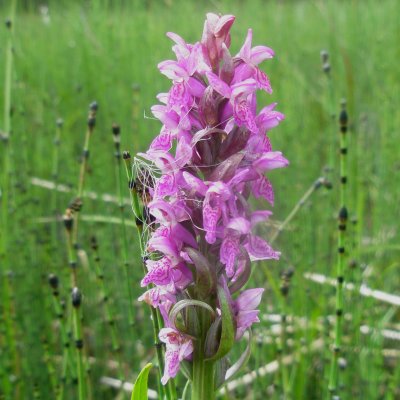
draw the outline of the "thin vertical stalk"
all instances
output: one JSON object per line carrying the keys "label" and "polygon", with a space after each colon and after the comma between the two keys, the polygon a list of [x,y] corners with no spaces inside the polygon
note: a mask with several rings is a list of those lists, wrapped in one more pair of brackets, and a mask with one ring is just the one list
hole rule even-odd
{"label": "thin vertical stalk", "polygon": [[[16,0],[11,0],[10,11],[10,18],[6,20],[6,26],[8,34],[6,45],[5,64],[4,91],[4,109],[3,134],[1,138],[3,142],[3,153],[2,178],[0,190],[0,197],[2,205],[1,210],[0,239],[0,274],[2,282],[2,322],[5,326],[5,333],[0,335],[0,346],[4,349],[8,349],[4,356],[6,359],[2,378],[4,390],[6,396],[12,396],[13,388],[9,379],[9,372],[6,365],[10,362],[11,369],[17,378],[17,382],[14,386],[16,398],[18,398],[19,382],[19,357],[16,344],[14,321],[13,322],[10,280],[6,277],[9,266],[8,253],[8,243],[7,238],[9,234],[9,223],[8,216],[10,196],[11,152],[11,112],[12,90],[13,54],[13,43],[16,8],[17,3]],[[7,354],[11,355],[7,361]]]}
{"label": "thin vertical stalk", "polygon": [[46,338],[43,338],[42,341],[44,353],[43,358],[43,360],[47,368],[47,372],[49,377],[50,384],[52,396],[56,398],[58,397],[59,389],[60,391],[60,386],[56,379],[56,374],[52,359],[51,361],[51,358],[49,350],[49,345]]}
{"label": "thin vertical stalk", "polygon": [[[98,107],[97,102],[92,102],[89,108],[89,112],[87,124],[87,128],[85,136],[84,146],[83,147],[82,158],[79,176],[77,194],[77,199],[82,201],[85,179],[87,167],[90,151],[90,143],[91,137],[95,127],[96,121],[96,115]],[[74,248],[78,248],[78,233],[79,213],[80,209],[76,209],[74,215],[74,220],[72,238]]]}
{"label": "thin vertical stalk", "polygon": [[73,246],[72,241],[72,237],[73,223],[74,223],[72,210],[68,208],[63,218],[66,232],[67,252],[68,252],[72,291],[72,319],[73,333],[75,341],[76,352],[75,353],[75,359],[78,383],[78,390],[79,400],[86,400],[86,394],[88,393],[87,384],[84,373],[83,347],[81,309],[81,294],[77,286],[77,271],[76,250]]}
{"label": "thin vertical stalk", "polygon": [[340,209],[338,217],[338,249],[337,272],[336,299],[336,314],[334,336],[334,343],[332,353],[329,380],[329,396],[333,396],[337,394],[338,388],[338,361],[341,350],[342,341],[344,296],[343,289],[344,279],[346,224],[347,226],[348,212],[346,207],[347,201],[346,197],[347,177],[347,128],[348,118],[344,102],[343,104],[339,119],[340,127]]}
{"label": "thin vertical stalk", "polygon": [[191,400],[214,400],[215,398],[214,367],[214,362],[205,359],[205,353],[204,349],[206,336],[209,326],[209,316],[205,310],[199,310],[198,312],[200,325],[199,336],[195,343],[193,357],[193,375],[191,396]]}
{"label": "thin vertical stalk", "polygon": [[113,124],[112,128],[115,150],[115,168],[117,187],[117,192],[120,214],[122,225],[121,229],[122,233],[122,247],[123,261],[129,304],[128,311],[129,325],[133,327],[134,323],[133,296],[131,283],[132,283],[130,272],[130,264],[128,260],[128,244],[125,217],[125,207],[123,197],[123,189],[122,180],[123,168],[121,162],[122,157],[120,147],[120,126]]}
{"label": "thin vertical stalk", "polygon": [[53,155],[52,160],[52,178],[54,182],[55,189],[52,193],[52,211],[55,217],[55,221],[52,226],[52,230],[53,246],[55,247],[57,243],[57,239],[58,213],[59,213],[57,199],[58,201],[58,190],[57,190],[59,175],[59,153],[63,123],[63,119],[57,119],[56,123],[56,127],[54,139]]}
{"label": "thin vertical stalk", "polygon": [[290,282],[292,278],[294,272],[293,268],[289,267],[289,268],[281,272],[280,298],[281,318],[281,330],[280,335],[278,341],[278,360],[281,373],[281,377],[284,397],[285,400],[290,400],[292,397],[292,393],[291,384],[289,378],[289,374],[288,367],[282,361],[286,352],[287,318],[287,304],[290,286]]}
{"label": "thin vertical stalk", "polygon": [[59,281],[57,276],[53,274],[50,274],[48,280],[49,284],[52,289],[52,301],[54,313],[57,318],[59,322],[59,326],[61,339],[63,348],[62,366],[61,371],[61,375],[57,400],[62,400],[64,397],[64,392],[67,380],[69,376],[73,382],[76,379],[70,342],[65,324],[63,310],[59,300]]}
{"label": "thin vertical stalk", "polygon": [[81,321],[81,312],[80,308],[82,299],[81,294],[78,288],[74,287],[71,294],[72,307],[73,323],[73,328],[75,344],[76,352],[77,373],[78,381],[78,400],[87,400],[86,393],[87,393],[86,384],[84,364],[83,355],[83,341]]}
{"label": "thin vertical stalk", "polygon": [[109,293],[106,286],[104,274],[103,269],[101,264],[101,260],[98,248],[98,244],[97,239],[93,236],[91,239],[91,246],[94,253],[94,263],[98,282],[100,289],[100,295],[101,295],[106,322],[110,328],[110,334],[111,338],[112,350],[115,356],[118,363],[118,368],[119,378],[122,382],[124,378],[121,357],[121,347],[115,323],[117,322],[113,316],[112,306],[110,308],[109,301]]}

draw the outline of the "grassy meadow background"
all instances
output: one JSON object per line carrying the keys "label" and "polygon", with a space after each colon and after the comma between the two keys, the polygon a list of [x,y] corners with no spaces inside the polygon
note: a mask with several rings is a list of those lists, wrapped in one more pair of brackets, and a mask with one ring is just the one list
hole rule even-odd
{"label": "grassy meadow background", "polygon": [[[97,124],[92,138],[85,190],[118,196],[111,125],[116,121],[121,127],[121,150],[143,151],[161,127],[151,116],[150,107],[156,103],[155,95],[168,89],[169,81],[157,71],[157,62],[174,57],[165,31],[177,32],[190,43],[200,39],[206,12],[235,14],[237,18],[232,31],[232,54],[239,50],[249,27],[253,28],[255,44],[266,44],[274,49],[277,57],[263,64],[275,91],[272,96],[260,95],[260,105],[276,101],[287,119],[270,133],[274,149],[283,151],[291,166],[271,175],[276,199],[272,225],[263,226],[261,234],[268,239],[314,182],[323,175],[333,183],[331,191],[322,187],[314,191],[273,245],[283,253],[280,261],[255,264],[252,281],[266,288],[261,306],[262,322],[254,327],[253,355],[242,374],[293,354],[287,366],[259,377],[223,395],[227,399],[326,399],[335,293],[332,285],[322,285],[305,278],[305,273],[319,273],[331,278],[336,276],[338,188],[338,116],[341,99],[345,97],[350,120],[349,143],[349,188],[348,205],[351,221],[348,231],[349,254],[345,272],[346,281],[354,283],[355,290],[346,292],[344,339],[340,375],[340,399],[400,399],[400,370],[399,355],[400,315],[398,306],[358,294],[360,284],[399,296],[400,104],[400,2],[396,0],[288,1],[235,0],[196,1],[170,0],[138,1],[20,1],[15,19],[14,58],[12,77],[12,134],[9,142],[11,158],[10,186],[2,189],[2,206],[8,189],[7,224],[0,225],[7,242],[7,258],[0,260],[1,283],[0,360],[0,399],[55,399],[55,388],[60,382],[62,344],[47,276],[53,272],[60,278],[60,298],[70,302],[68,263],[64,227],[59,219],[76,193],[88,108],[93,99],[98,102]],[[83,293],[83,322],[86,351],[92,360],[90,378],[92,399],[123,399],[130,395],[100,383],[101,376],[120,378],[132,382],[145,363],[155,356],[148,308],[134,300],[134,325],[128,319],[129,300],[124,274],[121,224],[115,223],[121,213],[116,203],[85,199],[80,223],[78,280]],[[101,289],[94,270],[94,255],[89,243],[92,236],[96,234],[109,299],[121,347],[123,377],[115,368],[109,325],[105,323]],[[141,294],[142,267],[135,228],[128,225],[129,280],[135,299]],[[4,93],[7,31],[4,23],[0,31],[0,92]],[[54,142],[57,118],[64,119],[59,149],[58,172],[54,177]],[[32,184],[33,177],[69,186],[72,192],[60,192]],[[280,295],[281,274],[290,267],[294,269],[287,298]],[[279,351],[280,323],[267,315],[288,315],[283,351]],[[331,69],[329,76],[321,70],[320,50],[328,50]],[[65,399],[77,399],[75,382],[66,379]],[[0,19],[9,17],[10,0],[0,0]],[[150,388],[157,389],[155,368],[150,378]],[[127,222],[134,223],[129,205],[125,210]],[[2,170],[6,144],[0,143]],[[384,336],[385,328],[392,333],[392,339]],[[0,95],[0,108],[4,109],[4,97]],[[283,386],[290,389],[284,396]]]}

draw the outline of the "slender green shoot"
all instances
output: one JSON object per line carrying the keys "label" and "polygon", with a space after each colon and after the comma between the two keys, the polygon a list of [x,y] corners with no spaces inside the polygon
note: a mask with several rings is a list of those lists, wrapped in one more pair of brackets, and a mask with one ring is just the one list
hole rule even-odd
{"label": "slender green shoot", "polygon": [[344,292],[343,288],[344,282],[345,256],[345,247],[346,229],[348,216],[348,212],[346,207],[347,201],[346,195],[347,179],[347,155],[348,151],[347,144],[348,117],[344,101],[339,119],[340,127],[340,209],[338,217],[338,249],[337,272],[336,299],[336,314],[334,334],[334,343],[332,353],[328,388],[329,392],[328,396],[337,397],[338,391],[338,371],[339,367],[338,362],[342,344],[343,322],[344,300]]}
{"label": "slender green shoot", "polygon": [[128,298],[129,302],[128,313],[130,327],[134,325],[133,295],[132,290],[131,267],[128,258],[128,244],[125,215],[125,208],[123,192],[123,179],[122,174],[124,173],[121,159],[122,157],[120,147],[120,129],[119,125],[113,124],[112,129],[115,151],[115,168],[117,187],[117,195],[121,221],[122,247],[123,262],[127,287]]}

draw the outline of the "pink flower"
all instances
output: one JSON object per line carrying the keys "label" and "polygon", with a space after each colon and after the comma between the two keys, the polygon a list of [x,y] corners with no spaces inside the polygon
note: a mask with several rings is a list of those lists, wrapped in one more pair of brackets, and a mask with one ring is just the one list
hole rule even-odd
{"label": "pink flower", "polygon": [[252,29],[248,30],[245,42],[235,57],[230,54],[230,30],[236,17],[230,15],[221,16],[207,13],[202,40],[191,45],[174,32],[166,34],[172,41],[176,60],[166,60],[158,64],[160,72],[172,81],[168,92],[157,95],[160,104],[151,107],[152,114],[163,123],[160,132],[153,140],[147,152],[139,155],[152,164],[155,171],[154,186],[150,190],[151,200],[146,206],[154,221],[148,228],[151,234],[145,249],[152,254],[146,263],[147,271],[141,286],[151,286],[139,299],[160,310],[164,323],[159,336],[166,345],[163,385],[178,373],[182,360],[189,360],[194,350],[192,338],[186,334],[192,327],[186,313],[193,312],[193,305],[184,311],[185,316],[180,323],[189,325],[181,333],[170,319],[175,302],[184,299],[205,301],[213,306],[215,315],[220,315],[223,304],[219,296],[222,285],[236,325],[236,340],[240,339],[245,331],[258,321],[258,308],[263,289],[249,289],[242,291],[235,300],[235,295],[248,282],[252,261],[280,258],[280,254],[271,247],[267,240],[253,233],[254,227],[269,218],[272,213],[268,210],[252,211],[251,197],[264,199],[272,206],[275,200],[272,184],[268,177],[269,170],[286,167],[289,161],[278,151],[274,151],[267,135],[284,119],[284,115],[275,110],[276,103],[269,104],[257,113],[257,94],[260,89],[272,93],[269,77],[258,67],[261,62],[274,56],[273,50],[265,46],[252,46]]}
{"label": "pink flower", "polygon": [[254,289],[249,289],[242,292],[234,302],[234,308],[237,327],[236,336],[236,340],[238,340],[242,337],[245,330],[249,328],[254,323],[259,322],[258,314],[260,310],[256,310],[261,301],[262,294],[265,290],[262,288],[256,288]]}
{"label": "pink flower", "polygon": [[165,385],[169,379],[175,377],[179,370],[180,362],[185,359],[189,357],[193,352],[193,344],[190,338],[184,335],[175,329],[173,328],[164,328],[160,330],[159,335],[160,340],[166,344],[165,365],[164,375],[161,380],[162,384]]}

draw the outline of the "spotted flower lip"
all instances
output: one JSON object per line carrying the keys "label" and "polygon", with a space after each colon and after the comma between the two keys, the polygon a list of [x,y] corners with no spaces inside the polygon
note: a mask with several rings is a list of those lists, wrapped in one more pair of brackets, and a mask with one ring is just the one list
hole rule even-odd
{"label": "spotted flower lip", "polygon": [[251,197],[264,200],[273,206],[275,199],[272,183],[266,175],[271,170],[288,166],[288,161],[280,151],[273,150],[267,134],[284,120],[284,115],[276,110],[277,103],[266,105],[257,113],[257,93],[261,91],[272,93],[271,82],[259,65],[275,56],[273,50],[265,46],[252,46],[253,31],[249,29],[243,45],[235,56],[230,53],[230,30],[236,18],[232,15],[218,15],[210,13],[206,17],[201,41],[192,44],[188,43],[176,33],[168,32],[176,59],[163,61],[158,64],[159,71],[172,82],[169,91],[156,96],[160,103],[151,108],[152,113],[162,124],[160,132],[152,141],[147,152],[138,154],[158,170],[153,187],[149,191],[152,197],[146,208],[155,221],[149,229],[152,233],[146,247],[151,257],[146,263],[147,272],[141,283],[142,287],[151,286],[139,299],[158,309],[163,318],[165,327],[159,331],[159,338],[165,345],[165,370],[162,379],[163,385],[176,376],[183,360],[190,360],[196,349],[196,339],[187,333],[190,327],[175,326],[174,307],[184,299],[204,302],[213,307],[215,315],[220,315],[223,307],[218,291],[223,287],[234,320],[233,327],[236,340],[240,339],[245,331],[258,321],[258,308],[264,288],[243,289],[249,280],[252,261],[278,259],[280,255],[267,241],[256,233],[257,225],[264,223],[273,213],[269,210],[251,210]]}

